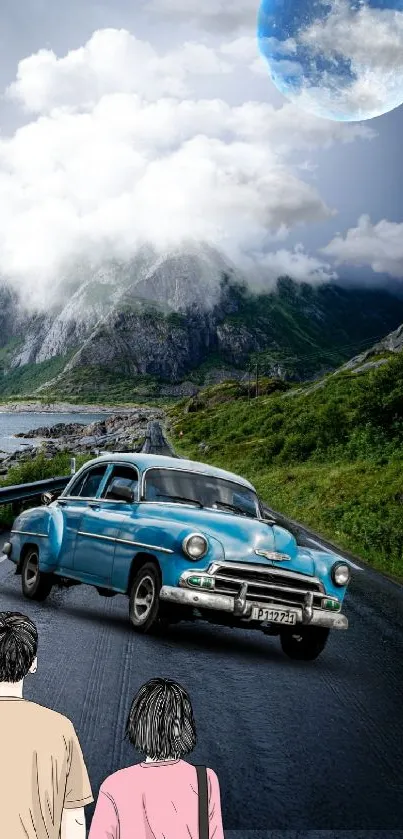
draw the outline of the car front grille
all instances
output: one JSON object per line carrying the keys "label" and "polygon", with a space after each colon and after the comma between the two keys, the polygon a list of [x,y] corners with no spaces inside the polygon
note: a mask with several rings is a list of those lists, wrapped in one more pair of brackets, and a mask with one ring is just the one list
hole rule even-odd
{"label": "car front grille", "polygon": [[275,602],[302,607],[307,593],[311,592],[313,596],[313,605],[319,608],[326,592],[320,580],[314,577],[265,565],[227,562],[219,564],[215,563],[209,568],[209,574],[215,578],[214,590],[216,593],[237,596],[243,586],[246,582],[247,586],[246,601]]}

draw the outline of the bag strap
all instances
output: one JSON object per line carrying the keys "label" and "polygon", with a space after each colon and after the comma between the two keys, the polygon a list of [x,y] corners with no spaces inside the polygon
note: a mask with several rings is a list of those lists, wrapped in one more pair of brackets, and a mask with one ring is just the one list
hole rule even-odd
{"label": "bag strap", "polygon": [[198,813],[199,835],[199,839],[209,839],[209,822],[208,799],[207,771],[205,766],[196,766],[198,786]]}

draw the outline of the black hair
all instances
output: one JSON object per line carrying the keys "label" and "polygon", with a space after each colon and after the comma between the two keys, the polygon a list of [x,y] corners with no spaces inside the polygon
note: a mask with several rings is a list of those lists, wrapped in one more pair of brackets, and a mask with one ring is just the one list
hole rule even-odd
{"label": "black hair", "polygon": [[0,612],[0,682],[16,683],[22,680],[28,673],[37,655],[38,635],[35,624],[26,616],[17,612]]}
{"label": "black hair", "polygon": [[133,700],[127,721],[125,735],[136,750],[155,760],[177,759],[193,750],[196,744],[196,729],[191,702],[187,691],[179,684],[172,680],[161,678],[157,678],[149,681],[141,687]]}

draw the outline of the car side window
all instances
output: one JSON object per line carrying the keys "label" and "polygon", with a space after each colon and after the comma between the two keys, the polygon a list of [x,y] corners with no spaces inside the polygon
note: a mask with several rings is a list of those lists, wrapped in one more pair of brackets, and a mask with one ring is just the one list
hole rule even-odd
{"label": "car side window", "polygon": [[133,491],[135,500],[136,498],[137,500],[139,479],[137,471],[135,467],[118,464],[115,465],[104,489],[102,495],[103,498],[108,499],[109,493],[113,484],[118,484],[121,486],[127,487]]}
{"label": "car side window", "polygon": [[74,497],[92,498],[95,497],[99,489],[101,482],[105,475],[106,469],[108,464],[103,464],[88,470],[82,475],[78,479],[69,490],[69,496]]}

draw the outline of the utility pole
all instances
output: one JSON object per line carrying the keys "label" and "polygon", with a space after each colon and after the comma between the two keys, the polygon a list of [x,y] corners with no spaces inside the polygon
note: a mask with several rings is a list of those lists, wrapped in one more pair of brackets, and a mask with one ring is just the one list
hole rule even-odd
{"label": "utility pole", "polygon": [[259,393],[259,372],[258,361],[256,364],[256,397],[258,397]]}

